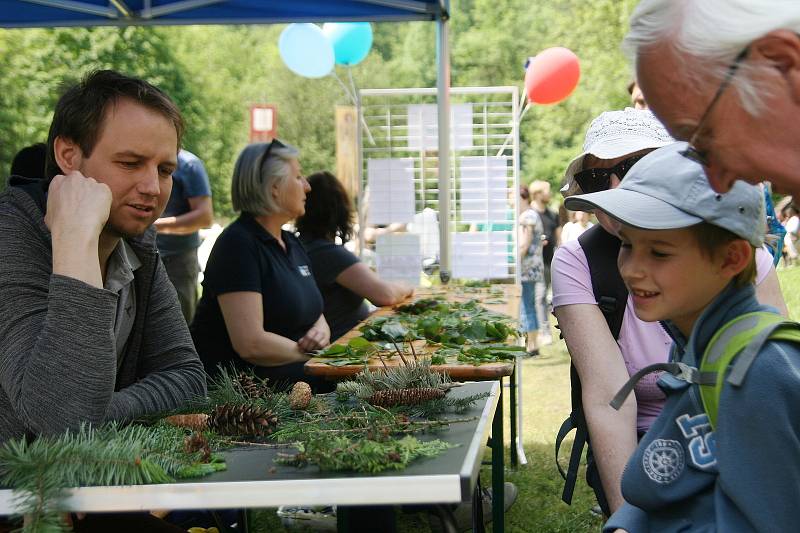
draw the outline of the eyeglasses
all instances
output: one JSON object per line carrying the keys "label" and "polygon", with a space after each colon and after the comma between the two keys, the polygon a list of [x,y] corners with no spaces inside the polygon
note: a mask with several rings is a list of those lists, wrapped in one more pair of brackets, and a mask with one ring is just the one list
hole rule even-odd
{"label": "eyeglasses", "polygon": [[647,154],[642,154],[627,158],[614,166],[609,168],[592,168],[580,171],[574,174],[574,178],[583,192],[587,194],[606,190],[610,188],[611,180],[611,175],[616,175],[621,180],[635,163],[641,159]]}
{"label": "eyeglasses", "polygon": [[727,72],[717,91],[700,119],[696,128],[688,142],[687,148],[679,153],[687,158],[704,166],[709,166],[708,151],[699,149],[695,146],[697,139],[703,130],[708,119],[721,96],[725,90],[731,83],[742,62],[747,56],[750,48],[744,48],[737,56],[729,67]]}

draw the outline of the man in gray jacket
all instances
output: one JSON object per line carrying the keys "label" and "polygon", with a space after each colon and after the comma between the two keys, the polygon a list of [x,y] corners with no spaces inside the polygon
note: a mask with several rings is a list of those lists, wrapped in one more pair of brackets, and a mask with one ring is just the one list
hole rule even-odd
{"label": "man in gray jacket", "polygon": [[150,227],[163,211],[170,192],[183,126],[178,108],[163,92],[148,83],[110,71],[96,71],[68,91],[59,99],[49,133],[45,181],[12,176],[6,191],[0,195],[0,443],[17,437],[57,434],[85,423],[97,424],[109,421],[130,421],[142,415],[176,408],[194,397],[206,394],[205,377],[173,289],[155,247],[155,231]]}

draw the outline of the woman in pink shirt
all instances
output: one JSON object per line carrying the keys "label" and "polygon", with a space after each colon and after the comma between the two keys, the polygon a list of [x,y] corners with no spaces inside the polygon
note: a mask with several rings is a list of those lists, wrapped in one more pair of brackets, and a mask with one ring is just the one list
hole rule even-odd
{"label": "woman in pink shirt", "polygon": [[[593,457],[588,462],[587,477],[605,514],[610,516],[623,502],[620,487],[622,471],[638,440],[661,411],[664,396],[656,384],[658,376],[653,374],[639,382],[621,409],[616,411],[608,405],[614,395],[636,371],[650,364],[667,360],[671,339],[657,322],[649,323],[637,319],[629,297],[618,339],[614,339],[594,296],[588,262],[579,240],[574,240],[563,244],[555,253],[552,264],[552,279],[554,312],[581,381],[583,406],[588,427]],[[674,142],[650,111],[628,108],[623,111],[605,112],[595,119],[587,131],[583,152],[570,163],[565,176],[566,184],[562,191],[564,196],[616,187],[629,169],[640,157],[652,150]],[[757,292],[760,302],[773,306],[788,316],[769,252],[762,248],[757,256]],[[616,236],[615,221],[603,213],[596,212],[598,223],[609,233]]]}

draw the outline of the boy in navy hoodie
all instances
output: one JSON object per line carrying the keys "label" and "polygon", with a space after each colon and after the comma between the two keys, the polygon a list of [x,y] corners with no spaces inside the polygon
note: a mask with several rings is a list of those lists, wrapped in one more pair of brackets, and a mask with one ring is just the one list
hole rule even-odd
{"label": "boy in navy hoodie", "polygon": [[800,499],[800,351],[794,342],[768,340],[763,344],[739,386],[725,382],[720,395],[716,421],[710,420],[699,391],[701,358],[715,333],[732,320],[752,311],[775,311],[756,302],[753,285],[755,248],[762,245],[765,233],[762,195],[758,188],[738,182],[726,195],[712,192],[701,166],[684,156],[687,144],[678,142],[650,153],[637,163],[616,189],[567,198],[566,207],[571,210],[601,210],[618,221],[622,245],[618,261],[620,272],[632,296],[637,316],[645,321],[661,321],[674,340],[670,358],[674,370],[680,362],[685,372],[663,373],[658,382],[667,395],[666,405],[627,464],[622,480],[622,492],[626,502],[605,524],[604,532],[726,531],[796,531]]}

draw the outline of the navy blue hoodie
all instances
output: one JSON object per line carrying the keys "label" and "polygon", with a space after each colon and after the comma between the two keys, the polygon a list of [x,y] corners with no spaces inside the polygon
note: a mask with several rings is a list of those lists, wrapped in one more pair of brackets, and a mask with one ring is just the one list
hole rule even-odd
{"label": "navy blue hoodie", "polygon": [[[800,512],[800,347],[792,342],[767,342],[751,367],[741,387],[726,384],[722,392],[716,430],[711,429],[697,387],[666,373],[658,381],[668,397],[663,409],[628,462],[622,478],[622,491],[626,502],[605,524],[603,532],[612,532],[620,528],[632,533],[659,532],[702,532],[797,531]],[[744,313],[774,309],[757,303],[753,286],[737,289],[730,285],[706,308],[696,323],[688,341],[672,324],[666,323],[674,341],[670,359],[696,367],[710,339],[723,325]]]}

